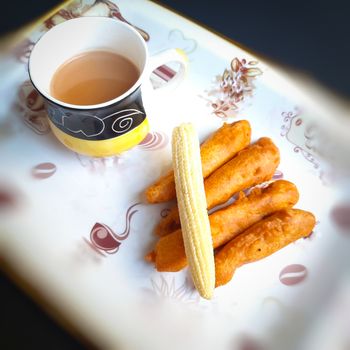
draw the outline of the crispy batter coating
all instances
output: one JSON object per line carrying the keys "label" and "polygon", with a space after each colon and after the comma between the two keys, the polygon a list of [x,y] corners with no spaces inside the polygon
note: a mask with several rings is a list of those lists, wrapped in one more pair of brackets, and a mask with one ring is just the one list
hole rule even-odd
{"label": "crispy batter coating", "polygon": [[[209,210],[219,204],[226,202],[233,194],[271,179],[279,163],[280,159],[279,151],[271,139],[264,137],[238,153],[238,155],[222,166],[209,176],[204,182],[206,194],[207,206]],[[176,229],[180,228],[180,222],[177,207],[174,207],[165,219],[161,220],[154,232],[161,237],[168,234]]]}
{"label": "crispy batter coating", "polygon": [[[211,231],[213,242],[213,247],[216,248],[221,246],[246,229],[266,216],[276,211],[286,208],[290,208],[298,201],[299,195],[296,186],[290,182],[283,180],[279,180],[262,189],[254,189],[247,197],[241,192],[239,197],[234,203],[227,207],[217,211],[209,216]],[[158,271],[178,271],[185,267],[187,262],[182,237],[181,228],[174,232],[161,238],[155,247],[155,251],[146,256],[146,260],[155,262],[156,267]]]}
{"label": "crispy batter coating", "polygon": [[181,227],[179,213],[177,205],[173,206],[170,211],[166,217],[161,219],[155,228],[154,232],[156,235],[161,237],[169,234],[175,231]]}
{"label": "crispy batter coating", "polygon": [[206,178],[217,169],[228,161],[240,151],[249,145],[251,140],[251,130],[250,123],[246,120],[242,120],[231,123],[232,124],[225,123],[204,142],[201,146],[201,154],[203,177]]}
{"label": "crispy batter coating", "polygon": [[[207,177],[222,165],[228,161],[240,151],[249,145],[251,137],[251,130],[249,122],[245,120],[241,120],[230,124],[224,123],[222,127],[212,134],[201,146],[201,156],[203,176],[205,178]],[[158,203],[168,201],[173,199],[176,197],[174,177],[173,171],[171,171],[162,177],[155,183],[147,188],[146,193],[146,198],[149,203]]]}
{"label": "crispy batter coating", "polygon": [[315,225],[315,216],[309,212],[297,209],[287,209],[278,212],[256,223],[241,234],[233,239],[222,248],[215,256],[216,278],[216,287],[226,284],[232,279],[235,269],[243,264],[259,260],[270,255],[289,244],[300,238],[308,236],[311,232]]}
{"label": "crispy batter coating", "polygon": [[147,188],[145,192],[147,203],[159,203],[169,201],[176,197],[174,174],[173,170],[170,170],[167,174],[161,177],[158,181]]}
{"label": "crispy batter coating", "polygon": [[205,180],[205,188],[208,210],[219,204],[226,202],[234,193],[271,179],[280,161],[280,155],[278,149],[270,138],[264,137],[238,153],[238,155],[222,166]]}

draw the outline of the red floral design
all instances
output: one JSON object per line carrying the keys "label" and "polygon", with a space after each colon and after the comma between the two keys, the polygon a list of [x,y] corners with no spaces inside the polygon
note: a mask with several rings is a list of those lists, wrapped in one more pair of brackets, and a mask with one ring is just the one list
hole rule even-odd
{"label": "red floral design", "polygon": [[[281,113],[284,123],[281,127],[280,135],[285,138],[294,146],[293,151],[302,155],[306,160],[312,164],[313,168],[318,170],[318,176],[324,185],[329,185],[334,183],[339,173],[334,166],[325,166],[325,162],[321,168],[321,162],[311,152],[319,154],[327,155],[327,139],[325,139],[321,129],[318,128],[316,124],[305,125],[305,120],[303,119],[301,110],[296,106],[293,111],[285,112]],[[297,142],[290,137],[293,133],[292,128],[295,132],[295,128],[299,128],[303,125],[304,126],[303,139]]]}
{"label": "red floral design", "polygon": [[215,80],[215,87],[208,92],[209,97],[208,101],[213,108],[213,113],[220,118],[225,118],[234,116],[239,107],[240,104],[246,97],[251,96],[254,89],[253,81],[257,76],[262,74],[262,70],[257,67],[258,63],[257,61],[248,61],[245,59],[234,58],[231,62],[230,69],[225,69],[222,75],[217,76]]}
{"label": "red floral design", "polygon": [[150,37],[148,33],[142,29],[138,28],[140,27],[135,26],[126,20],[121,13],[118,6],[114,3],[112,1],[106,0],[100,0],[100,2],[104,3],[107,5],[110,10],[110,17],[119,19],[120,20],[132,26],[138,31],[145,41],[149,41]]}
{"label": "red floral design", "polygon": [[150,38],[149,34],[145,31],[133,25],[124,18],[120,11],[118,6],[114,2],[107,0],[97,0],[92,4],[88,5],[84,5],[82,1],[76,1],[69,5],[65,8],[60,10],[44,22],[45,28],[49,29],[56,25],[64,20],[67,20],[79,17],[86,11],[91,8],[92,8],[100,3],[102,3],[106,5],[109,11],[107,15],[108,17],[115,18],[129,24],[135,28],[147,42]]}
{"label": "red floral design", "polygon": [[55,23],[54,18],[55,16],[59,16],[63,18],[65,20],[67,20],[79,17],[78,15],[74,14],[72,10],[61,9],[53,16],[48,19],[44,22],[46,28],[49,29],[50,29],[56,25],[58,23]]}
{"label": "red floral design", "polygon": [[30,81],[25,81],[19,88],[18,96],[16,106],[18,108],[22,115],[24,123],[28,126],[35,132],[41,135],[46,134],[50,132],[50,128],[45,108],[44,101],[43,97],[37,92],[33,86]]}
{"label": "red floral design", "polygon": [[82,14],[90,9],[99,2],[98,0],[94,1],[95,0],[75,0],[70,2],[63,8],[62,8],[44,22],[45,29],[50,29],[56,25],[64,21],[82,16]]}
{"label": "red floral design", "polygon": [[[127,23],[135,28],[141,35],[145,41],[149,41],[150,35],[144,30],[140,28],[135,26],[126,20],[122,15],[120,11],[118,6],[111,1],[107,0],[97,0],[94,2],[88,2],[80,0],[75,1],[71,2],[66,6],[57,11],[54,15],[47,19],[43,23],[43,28],[45,32],[50,29],[56,25],[64,21],[82,16],[86,11],[91,9],[100,3],[106,4],[107,10],[106,16],[120,20]],[[23,63],[27,63],[30,55],[30,53],[33,48],[35,43],[31,40],[27,38],[20,43],[14,50],[14,55],[19,61]]]}
{"label": "red floral design", "polygon": [[[288,141],[294,145],[294,152],[302,154],[304,158],[312,164],[313,164],[314,168],[318,169],[320,165],[318,160],[309,152],[305,149],[291,141],[288,135],[293,125],[293,122],[296,127],[301,126],[303,122],[300,116],[300,110],[296,107],[294,111],[287,112],[283,112],[282,115],[284,123],[281,128],[281,132],[280,135],[287,138]],[[308,144],[312,140],[314,136],[310,132],[310,128],[308,128],[304,134],[305,140],[305,148],[308,148]]]}
{"label": "red floral design", "polygon": [[34,46],[34,42],[33,42],[29,39],[24,39],[19,45],[14,48],[13,53],[16,58],[21,62],[23,63],[27,63],[31,52]]}

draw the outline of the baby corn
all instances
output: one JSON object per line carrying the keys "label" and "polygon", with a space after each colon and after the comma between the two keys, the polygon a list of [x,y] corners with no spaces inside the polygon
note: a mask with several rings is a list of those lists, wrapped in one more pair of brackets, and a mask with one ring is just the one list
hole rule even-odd
{"label": "baby corn", "polygon": [[194,128],[191,124],[183,124],[174,129],[172,137],[172,153],[174,169],[175,184],[184,244],[186,254],[192,277],[195,287],[203,298],[211,299],[215,286],[215,271],[213,246],[208,215],[206,205],[206,201],[201,164],[200,151],[198,137]]}

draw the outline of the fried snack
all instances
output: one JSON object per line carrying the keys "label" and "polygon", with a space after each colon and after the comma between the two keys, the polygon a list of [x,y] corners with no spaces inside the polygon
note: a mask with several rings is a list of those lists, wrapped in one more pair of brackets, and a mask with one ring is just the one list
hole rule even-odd
{"label": "fried snack", "polygon": [[172,136],[172,156],[174,167],[174,177],[184,244],[186,253],[193,282],[200,295],[204,298],[211,299],[215,286],[215,271],[213,247],[208,214],[206,208],[206,203],[202,171],[201,166],[200,148],[197,134],[192,124],[186,123],[174,128]]}
{"label": "fried snack", "polygon": [[205,180],[205,188],[208,210],[219,204],[226,202],[234,193],[271,179],[280,161],[280,155],[278,149],[270,138],[264,137],[238,153],[238,155],[222,166],[218,169]]}
{"label": "fried snack", "polygon": [[246,120],[242,120],[229,124],[225,123],[205,141],[201,144],[201,155],[203,178],[207,177],[237,154],[241,150],[248,146],[251,141],[251,130],[250,123]]}
{"label": "fried snack", "polygon": [[[202,144],[200,149],[202,166],[203,177],[206,178],[217,169],[237,154],[241,150],[249,145],[251,136],[251,130],[249,122],[245,120],[241,120],[230,124],[224,123],[222,127],[215,132]],[[173,171],[171,171],[162,177],[154,184],[147,188],[146,193],[146,198],[149,203],[156,203],[165,202],[173,199],[176,197],[174,177]]]}
{"label": "fried snack", "polygon": [[[279,180],[262,189],[255,188],[247,197],[241,192],[238,199],[234,203],[227,207],[217,211],[209,216],[212,239],[214,248],[219,247],[226,243],[252,225],[262,219],[266,216],[285,208],[290,208],[297,203],[299,196],[297,188],[293,183],[283,180]],[[156,246],[154,251],[146,256],[147,261],[153,261],[158,271],[166,271],[173,272],[178,271],[185,267],[187,263],[182,237],[181,228],[171,234],[161,237]]]}
{"label": "fried snack", "polygon": [[[264,137],[238,153],[235,157],[211,174],[204,182],[206,194],[207,208],[210,209],[219,204],[226,202],[233,194],[271,179],[279,163],[280,159],[279,151],[271,139]],[[155,232],[160,236],[168,234],[175,228],[179,228],[179,224],[177,208],[175,206],[165,219],[161,220],[160,224],[156,227]]]}
{"label": "fried snack", "polygon": [[216,287],[226,284],[232,279],[235,269],[244,264],[259,260],[270,255],[289,244],[303,237],[307,237],[311,232],[315,225],[315,216],[309,212],[297,209],[286,209],[278,212],[258,222],[225,245],[215,256],[216,280]]}
{"label": "fried snack", "polygon": [[161,237],[169,234],[173,232],[181,227],[180,223],[180,219],[177,205],[176,205],[172,207],[167,216],[161,219],[155,229],[154,232],[156,235]]}

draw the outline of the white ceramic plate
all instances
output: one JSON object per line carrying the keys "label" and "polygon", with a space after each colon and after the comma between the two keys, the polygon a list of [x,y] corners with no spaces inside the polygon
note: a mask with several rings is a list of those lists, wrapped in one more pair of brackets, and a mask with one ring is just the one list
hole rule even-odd
{"label": "white ceramic plate", "polygon": [[[247,52],[183,18],[149,1],[81,1],[70,2],[34,28],[10,55],[3,57],[1,68],[6,74],[6,85],[2,90],[0,149],[0,205],[2,253],[8,266],[38,290],[42,297],[88,338],[103,348],[154,349],[259,349],[264,346],[279,349],[313,348],[317,344],[324,350],[328,340],[334,350],[346,340],[346,332],[341,332],[346,319],[338,309],[346,302],[349,268],[346,252],[349,248],[349,203],[343,193],[332,187],[332,171],[317,158],[317,124],[299,100],[295,99],[274,70]],[[147,205],[142,196],[144,189],[170,167],[171,155],[169,141],[173,127],[183,121],[194,122],[202,141],[226,120],[230,121],[248,118],[253,128],[253,140],[265,135],[271,137],[281,150],[281,164],[275,177],[288,179],[298,186],[301,195],[297,208],[313,211],[318,221],[311,238],[300,240],[263,260],[240,268],[230,283],[216,290],[213,301],[202,300],[193,288],[187,269],[178,273],[159,273],[142,258],[152,248],[157,238],[151,233],[158,221],[166,214],[170,204]],[[105,159],[90,159],[71,152],[58,143],[49,130],[43,103],[28,81],[26,65],[32,45],[48,28],[62,21],[82,15],[101,15],[124,19],[139,28],[147,42],[151,53],[174,47],[184,49],[189,59],[189,73],[184,83],[171,93],[163,94],[156,90],[144,99],[152,130],[146,141],[120,157]],[[241,99],[229,101],[219,82],[225,69],[231,70],[231,61],[236,58],[245,65],[239,72],[249,78]],[[173,73],[169,67],[163,67],[152,76],[154,88],[166,83]],[[236,74],[236,97],[241,79]]]}

